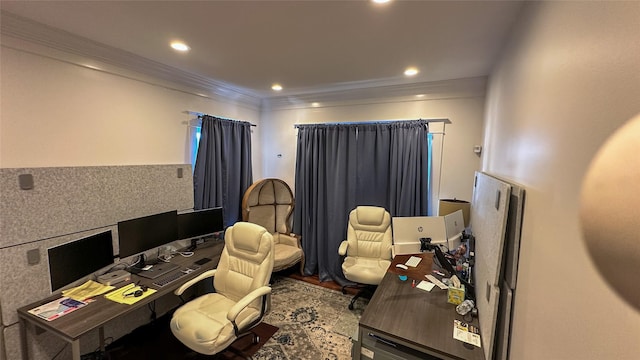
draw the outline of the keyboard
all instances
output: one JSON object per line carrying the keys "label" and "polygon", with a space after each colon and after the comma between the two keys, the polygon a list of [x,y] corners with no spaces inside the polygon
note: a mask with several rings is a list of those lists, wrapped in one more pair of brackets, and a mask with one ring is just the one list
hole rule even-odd
{"label": "keyboard", "polygon": [[186,275],[188,274],[182,271],[175,271],[159,279],[154,281],[153,284],[158,286],[161,287],[165,286],[173,282]]}

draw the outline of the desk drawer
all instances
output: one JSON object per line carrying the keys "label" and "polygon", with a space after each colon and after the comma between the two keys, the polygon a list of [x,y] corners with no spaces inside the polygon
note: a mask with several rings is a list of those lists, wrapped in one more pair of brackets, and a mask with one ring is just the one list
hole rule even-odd
{"label": "desk drawer", "polygon": [[369,360],[373,359],[378,360],[438,360],[440,359],[402,344],[397,340],[370,330],[361,328],[359,341],[361,344],[360,353],[358,358],[364,360]]}

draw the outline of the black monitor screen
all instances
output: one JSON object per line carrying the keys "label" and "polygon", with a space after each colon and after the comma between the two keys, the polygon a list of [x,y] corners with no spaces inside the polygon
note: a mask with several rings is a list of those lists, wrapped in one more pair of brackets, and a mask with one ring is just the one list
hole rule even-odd
{"label": "black monitor screen", "polygon": [[161,213],[139,218],[118,222],[119,255],[120,259],[130,256],[142,253],[146,251],[169,243],[177,240],[177,210]]}
{"label": "black monitor screen", "polygon": [[51,283],[51,290],[54,291],[113,263],[114,259],[112,239],[112,233],[111,230],[87,237],[65,244],[54,247],[48,249],[49,268]]}
{"label": "black monitor screen", "polygon": [[212,234],[224,230],[223,221],[222,208],[210,208],[187,213],[179,214],[178,217],[178,238],[182,240]]}

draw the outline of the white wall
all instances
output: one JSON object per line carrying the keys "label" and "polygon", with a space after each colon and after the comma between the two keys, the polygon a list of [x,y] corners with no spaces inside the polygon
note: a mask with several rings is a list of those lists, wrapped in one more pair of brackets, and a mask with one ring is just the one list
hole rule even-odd
{"label": "white wall", "polygon": [[[189,124],[195,117],[184,112],[190,110],[259,123],[259,111],[227,100],[204,97],[153,83],[73,64],[46,49],[38,49],[42,54],[32,53],[32,45],[26,52],[15,46],[16,42],[3,41],[1,60],[0,168],[29,167],[127,165],[164,164],[190,163]],[[261,176],[260,151],[254,150],[254,171]],[[254,149],[259,149],[258,128],[254,128]]]}
{"label": "white wall", "polygon": [[[525,186],[527,191],[512,337],[511,359],[637,359],[640,352],[640,314],[615,294],[598,272],[589,256],[582,237],[578,217],[580,187],[588,165],[597,150],[611,133],[640,110],[640,2],[529,2],[526,6],[507,47],[491,77],[487,99],[483,171],[510,179]],[[637,274],[629,274],[629,281],[637,284]]]}
{"label": "white wall", "polygon": [[[396,101],[389,99],[380,99],[368,103],[346,104],[323,103],[321,107],[275,108],[267,108],[263,110],[262,122],[266,125],[262,131],[264,177],[275,177],[283,179],[294,188],[297,132],[293,124],[370,121],[375,120],[432,118],[448,118],[451,122],[445,129],[440,197],[444,198],[453,197],[470,201],[473,188],[474,171],[480,168],[480,159],[473,151],[473,145],[482,144],[482,134],[484,103],[484,90],[481,95],[440,98],[432,98],[428,100]],[[430,131],[441,132],[442,123],[435,123],[430,126]]]}

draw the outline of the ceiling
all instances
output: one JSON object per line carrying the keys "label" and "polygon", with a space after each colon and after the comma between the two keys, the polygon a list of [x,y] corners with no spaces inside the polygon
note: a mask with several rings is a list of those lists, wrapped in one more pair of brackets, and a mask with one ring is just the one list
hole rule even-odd
{"label": "ceiling", "polygon": [[[519,1],[396,1],[381,5],[362,1],[2,1],[0,6],[3,11],[91,40],[130,55],[153,61],[185,74],[211,80],[239,91],[261,98],[345,89],[432,82],[488,75],[523,3]],[[168,47],[171,40],[182,40],[192,48],[188,53],[179,53]],[[419,74],[408,79],[403,73],[408,66],[419,68]],[[272,83],[280,83],[285,89],[278,93],[271,90]]]}

